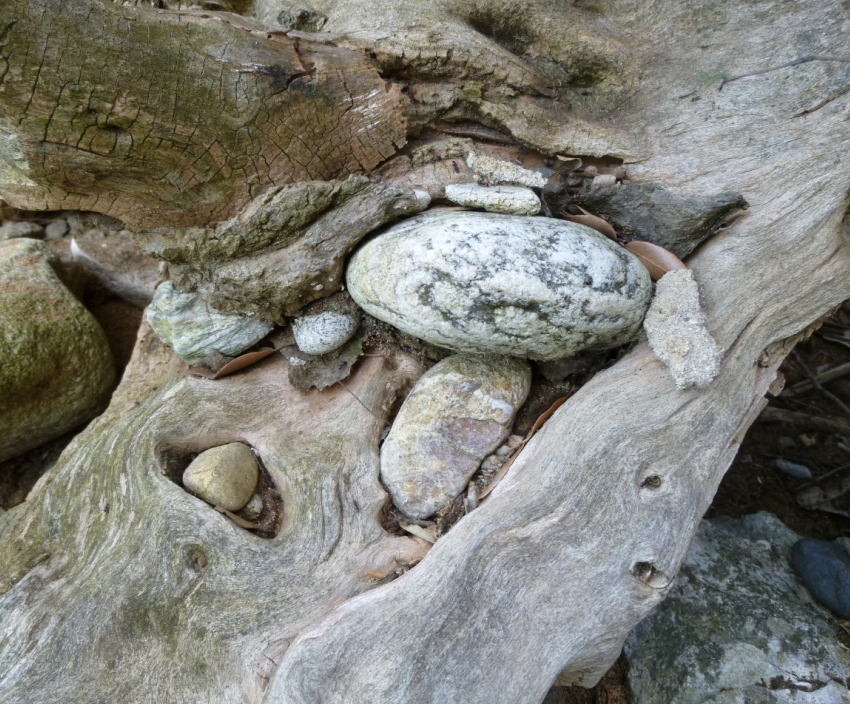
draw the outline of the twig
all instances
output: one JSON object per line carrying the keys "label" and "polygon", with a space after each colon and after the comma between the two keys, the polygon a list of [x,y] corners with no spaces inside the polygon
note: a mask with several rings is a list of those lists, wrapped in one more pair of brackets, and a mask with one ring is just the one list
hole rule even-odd
{"label": "twig", "polygon": [[831,470],[823,475],[813,479],[812,481],[806,484],[799,487],[799,490],[801,490],[817,484],[832,476],[848,469],[850,469],[850,465],[843,465],[838,467]]}
{"label": "twig", "polygon": [[[820,384],[830,382],[841,378],[850,374],[850,363],[845,363],[815,376],[815,382]],[[784,391],[780,396],[789,397],[807,391],[816,386],[810,376],[809,380],[803,381],[793,385]]]}
{"label": "twig", "polygon": [[850,436],[850,426],[831,419],[779,408],[772,406],[767,406],[760,415],[758,421],[763,422],[779,422],[828,433],[833,433]]}
{"label": "twig", "polygon": [[823,388],[818,379],[811,371],[805,363],[802,358],[795,349],[793,352],[796,359],[807,375],[816,389],[835,403],[850,417],[850,407],[849,407],[835,395]]}
{"label": "twig", "polygon": [[380,421],[383,422],[383,418],[382,418],[375,413],[352,391],[339,380],[335,383],[337,383],[350,394],[371,414]]}
{"label": "twig", "polygon": [[760,75],[814,61],[828,61],[844,63],[850,63],[850,59],[834,57],[819,56],[809,55],[775,67],[743,74],[728,78],[723,78],[719,87],[718,91],[722,90],[725,85],[743,78]]}

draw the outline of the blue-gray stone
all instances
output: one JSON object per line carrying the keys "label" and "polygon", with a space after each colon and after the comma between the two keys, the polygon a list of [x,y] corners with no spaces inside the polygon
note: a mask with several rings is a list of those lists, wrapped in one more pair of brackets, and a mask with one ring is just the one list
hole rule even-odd
{"label": "blue-gray stone", "polygon": [[793,565],[807,588],[814,598],[843,618],[850,619],[850,557],[837,541],[831,543],[810,539],[803,539],[795,543],[791,551]]}

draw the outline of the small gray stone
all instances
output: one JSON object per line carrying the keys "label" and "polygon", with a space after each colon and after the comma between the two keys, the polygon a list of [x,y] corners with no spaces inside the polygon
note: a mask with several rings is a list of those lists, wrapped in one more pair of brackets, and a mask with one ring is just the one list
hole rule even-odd
{"label": "small gray stone", "polygon": [[824,610],[815,605],[797,582],[787,556],[798,537],[770,513],[758,513],[739,520],[717,519],[702,522],[666,599],[632,631],[625,644],[634,704],[836,704],[850,701],[846,677],[850,669],[850,655],[836,636],[837,627]]}
{"label": "small gray stone", "polygon": [[25,221],[10,221],[0,227],[0,241],[19,238],[40,239],[44,238],[45,234],[44,228],[37,223]]}
{"label": "small gray stone", "polygon": [[215,447],[200,453],[186,469],[183,475],[183,483],[185,488],[211,504],[220,506],[231,511],[237,511],[248,503],[256,487],[258,476],[258,467],[249,447],[243,443],[235,442],[227,445]]}
{"label": "small gray stone", "polygon": [[306,315],[293,320],[293,331],[298,348],[303,352],[313,355],[321,355],[337,349],[350,340],[356,332],[359,326],[361,317],[358,312],[340,312],[328,310],[312,315]]}
{"label": "small gray stone", "polygon": [[469,355],[456,355],[443,360],[422,376],[404,403],[381,450],[381,476],[397,507],[407,516],[418,519],[428,517],[460,494],[484,458],[502,444],[507,437],[516,412],[527,396],[532,375],[527,363],[505,357],[481,357]]}
{"label": "small gray stone", "polygon": [[48,224],[45,229],[46,239],[50,240],[55,239],[59,239],[65,236],[69,230],[69,226],[66,220],[62,219],[58,219]]}
{"label": "small gray stone", "polygon": [[472,170],[477,180],[489,184],[509,184],[534,188],[542,188],[545,184],[545,178],[540,174],[509,162],[473,152],[470,152],[466,160],[468,165]]}
{"label": "small gray stone", "polygon": [[650,346],[655,354],[669,369],[677,387],[683,389],[692,386],[703,388],[713,380],[719,371],[723,352],[707,329],[705,317],[700,305],[698,287],[691,270],[681,269],[666,273],[657,283],[655,296],[646,315],[644,325]]}
{"label": "small gray stone", "polygon": [[262,499],[259,494],[254,493],[250,499],[240,512],[242,516],[249,520],[254,520],[261,515],[264,505]]}
{"label": "small gray stone", "polygon": [[260,341],[272,328],[271,324],[247,316],[222,314],[203,301],[198,295],[182,291],[170,280],[160,285],[147,311],[147,319],[160,339],[172,348],[183,360],[192,365],[203,364],[214,351],[226,356],[234,356]]}
{"label": "small gray stone", "polygon": [[495,186],[491,187],[474,184],[458,184],[446,186],[446,198],[460,205],[481,208],[489,212],[522,215],[535,215],[539,214],[541,207],[539,198],[531,189],[518,186]]}
{"label": "small gray stone", "polygon": [[560,359],[583,349],[607,349],[631,340],[637,333],[651,296],[651,282],[647,270],[631,253],[590,228],[561,220],[480,213],[432,210],[396,224],[358,250],[352,258],[347,271],[347,289],[358,304],[371,315],[431,344],[462,352],[504,354],[533,359]]}
{"label": "small gray stone", "polygon": [[422,210],[427,209],[432,201],[430,194],[426,191],[422,190],[414,189],[413,193]]}

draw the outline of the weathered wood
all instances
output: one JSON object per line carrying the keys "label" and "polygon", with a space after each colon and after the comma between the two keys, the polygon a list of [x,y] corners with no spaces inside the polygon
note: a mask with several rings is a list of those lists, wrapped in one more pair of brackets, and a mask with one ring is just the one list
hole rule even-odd
{"label": "weathered wood", "polygon": [[[422,553],[419,544],[382,533],[377,516],[381,502],[376,447],[394,389],[407,374],[382,366],[392,361],[369,357],[347,384],[378,418],[340,387],[301,396],[285,383],[284,362],[276,356],[226,380],[191,379],[148,338],[142,338],[131,373],[107,413],[74,442],[26,503],[0,517],[0,540],[6,552],[0,612],[0,701],[342,702],[540,702],[554,679],[591,685],[614,660],[629,629],[663,597],[695,530],[788,348],[784,342],[850,293],[847,160],[850,66],[834,62],[813,62],[720,85],[721,78],[779,65],[805,54],[850,55],[846,14],[838,2],[794,4],[770,0],[757,8],[735,2],[601,2],[589,9],[524,6],[528,45],[493,51],[490,79],[483,58],[493,42],[445,4],[327,0],[328,28],[375,47],[377,62],[423,100],[408,108],[413,120],[435,116],[478,121],[549,153],[609,155],[625,159],[628,177],[692,196],[736,190],[751,204],[747,215],[703,245],[687,262],[699,281],[712,334],[726,351],[720,376],[704,391],[679,391],[645,344],[593,379],[561,408],[526,447],[492,495],[441,539],[419,565],[390,584],[369,583],[365,569],[383,572]],[[156,449],[165,443],[188,448],[238,439],[257,445],[281,487],[287,511],[283,534],[271,540],[256,539],[184,492],[159,473]],[[606,70],[549,85],[542,79],[560,41],[563,65],[577,48],[593,46]],[[172,212],[198,213],[200,206],[176,186]],[[87,160],[64,148],[50,164],[89,169]],[[127,194],[116,208],[131,211],[148,196]],[[217,27],[210,44],[231,31],[204,19],[191,27]],[[127,11],[92,8],[91,17],[123,17]],[[45,185],[55,173],[27,169]],[[100,187],[81,175],[81,194]],[[425,40],[431,20],[443,35]],[[270,18],[290,3],[265,6]],[[501,4],[482,2],[475,6],[496,12]],[[184,21],[161,20],[178,33]],[[42,148],[31,135],[31,155]]]}
{"label": "weathered wood", "polygon": [[405,124],[399,87],[386,84],[364,54],[304,38],[292,39],[234,15],[186,13],[117,6],[95,0],[5,0],[0,8],[0,191],[9,203],[21,208],[94,210],[123,219],[132,230],[167,225],[206,225],[231,217],[256,195],[272,186],[307,180],[328,180],[375,167],[405,142]]}

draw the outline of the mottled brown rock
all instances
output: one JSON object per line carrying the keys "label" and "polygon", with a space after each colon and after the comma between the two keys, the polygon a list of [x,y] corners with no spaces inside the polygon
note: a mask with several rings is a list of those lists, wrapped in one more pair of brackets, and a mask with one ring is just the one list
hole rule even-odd
{"label": "mottled brown rock", "polygon": [[492,356],[455,355],[440,362],[420,378],[403,405],[382,448],[381,457],[381,476],[398,508],[412,518],[427,518],[460,493],[484,458],[495,450],[508,436],[516,412],[528,394],[532,373],[527,363],[506,357]]}

